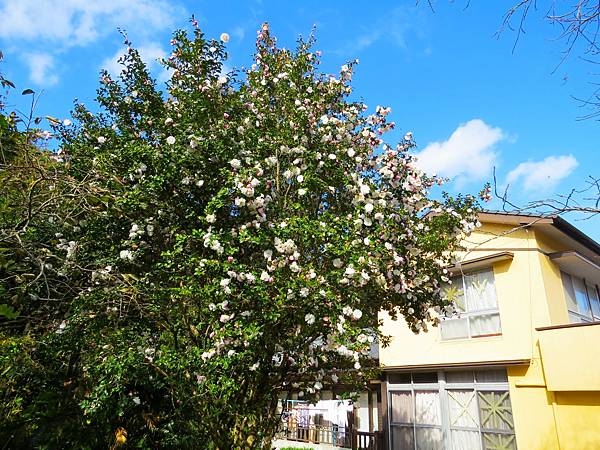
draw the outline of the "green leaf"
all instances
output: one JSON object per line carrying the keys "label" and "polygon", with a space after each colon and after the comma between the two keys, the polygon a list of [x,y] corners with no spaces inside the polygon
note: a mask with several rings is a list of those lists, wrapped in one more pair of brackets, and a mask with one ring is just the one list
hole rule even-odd
{"label": "green leaf", "polygon": [[4,316],[5,318],[9,320],[13,320],[17,318],[19,316],[19,312],[15,311],[10,305],[4,304],[0,304],[0,316]]}

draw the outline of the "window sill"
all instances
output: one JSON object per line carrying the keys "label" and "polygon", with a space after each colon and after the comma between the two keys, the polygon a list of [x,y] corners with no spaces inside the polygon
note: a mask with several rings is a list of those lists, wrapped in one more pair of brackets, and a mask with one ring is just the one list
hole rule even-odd
{"label": "window sill", "polygon": [[439,343],[444,343],[469,342],[475,342],[483,340],[499,340],[503,338],[502,332],[498,334],[482,335],[480,336],[463,338],[449,339],[439,339]]}

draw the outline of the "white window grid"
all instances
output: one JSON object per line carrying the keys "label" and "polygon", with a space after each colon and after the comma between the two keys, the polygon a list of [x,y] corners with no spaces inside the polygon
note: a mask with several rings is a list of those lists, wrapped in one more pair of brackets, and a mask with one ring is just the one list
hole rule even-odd
{"label": "white window grid", "polygon": [[[446,382],[446,371],[437,371],[438,383],[415,383],[411,376],[411,383],[394,383],[388,382],[388,412],[387,416],[388,422],[388,448],[392,450],[418,450],[416,434],[418,428],[427,429],[441,429],[443,446],[443,450],[452,450],[451,431],[455,430],[470,431],[475,431],[479,432],[480,449],[485,448],[484,439],[484,433],[496,433],[514,437],[515,432],[502,429],[483,428],[480,416],[478,422],[478,428],[450,425],[449,404],[448,391],[457,390],[473,390],[477,399],[479,392],[510,392],[508,381],[504,382],[477,382],[475,374],[472,382]],[[416,424],[416,393],[424,391],[437,391],[439,395],[441,418],[441,425]],[[391,409],[392,394],[396,392],[411,392],[412,396],[413,418],[413,423],[394,422]],[[393,446],[393,427],[412,427],[415,438],[413,441],[414,449],[401,449]],[[481,412],[477,406],[479,417]]]}
{"label": "white window grid", "polygon": [[[466,339],[490,337],[502,335],[502,329],[498,303],[497,292],[496,295],[496,306],[493,308],[481,309],[470,311],[466,310],[467,306],[465,276],[472,275],[483,272],[491,272],[493,276],[493,268],[488,268],[480,270],[466,272],[462,272],[460,276],[453,277],[453,285],[456,280],[460,280],[461,287],[463,292],[465,311],[458,311],[453,313],[453,316],[447,317],[443,317],[441,321],[461,320],[466,319],[467,325],[467,336],[463,337],[449,338],[445,338],[441,337],[442,340],[447,341]],[[500,323],[500,332],[489,334],[480,334],[474,335],[472,332],[471,320],[477,318],[490,315],[498,315]],[[494,282],[494,290],[495,288],[495,280]]]}

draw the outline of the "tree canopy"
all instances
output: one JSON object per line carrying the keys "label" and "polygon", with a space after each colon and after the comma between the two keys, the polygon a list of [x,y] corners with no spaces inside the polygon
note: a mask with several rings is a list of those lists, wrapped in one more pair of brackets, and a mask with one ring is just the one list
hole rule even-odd
{"label": "tree canopy", "polygon": [[[97,100],[101,112],[93,113],[80,103],[75,106],[72,120],[54,121],[54,133],[60,137],[60,153],[54,154],[35,147],[36,132],[19,131],[14,123],[2,131],[3,151],[17,151],[19,160],[2,160],[3,194],[0,212],[0,246],[4,319],[1,324],[2,418],[0,437],[14,446],[49,448],[100,448],[126,446],[149,448],[268,448],[278,423],[277,404],[281,394],[294,390],[313,401],[326,386],[339,385],[357,389],[368,379],[372,344],[385,341],[378,328],[378,312],[402,314],[414,332],[427,328],[446,305],[440,291],[460,240],[476,226],[474,197],[433,199],[430,190],[444,181],[418,171],[409,150],[415,145],[410,132],[396,145],[385,144],[382,135],[394,128],[389,108],[379,106],[369,115],[367,105],[352,99],[351,81],[356,62],[345,64],[335,76],[319,72],[320,54],[312,50],[313,39],[299,41],[295,50],[279,48],[266,23],[259,29],[252,68],[224,73],[227,35],[209,41],[194,22],[191,32],[175,31],[170,56],[163,62],[172,75],[163,93],[128,40],[120,78],[102,72]],[[9,136],[18,136],[22,144],[6,143]]]}

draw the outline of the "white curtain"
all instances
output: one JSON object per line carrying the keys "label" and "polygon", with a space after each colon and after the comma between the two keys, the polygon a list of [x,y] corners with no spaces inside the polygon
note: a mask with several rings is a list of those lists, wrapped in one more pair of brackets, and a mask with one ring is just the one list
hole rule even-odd
{"label": "white curtain", "polygon": [[441,425],[441,417],[439,395],[439,391],[415,391],[416,421],[417,424],[437,425]]}
{"label": "white curtain", "polygon": [[497,313],[493,314],[488,314],[475,316],[470,318],[471,336],[479,336],[484,335],[497,334],[501,333],[500,315]]}
{"label": "white curtain", "polygon": [[474,390],[448,390],[450,426],[466,427],[478,429],[479,425],[479,420],[478,416],[477,403]]}
{"label": "white curtain", "polygon": [[450,438],[451,440],[451,450],[481,450],[481,438],[478,431],[455,430],[451,430]]}
{"label": "white curtain", "polygon": [[458,312],[464,312],[465,308],[464,292],[463,287],[463,282],[462,277],[454,277],[451,284],[449,283],[445,283],[442,288],[443,295],[448,301],[453,303]]}
{"label": "white curtain", "polygon": [[[450,426],[451,427],[450,436],[452,450],[481,450],[481,439],[478,431],[479,425],[479,420],[476,395],[474,390],[448,390],[448,402]],[[473,428],[473,431],[452,429],[452,427],[458,427]]]}
{"label": "white curtain", "polygon": [[482,310],[493,309],[497,308],[497,302],[496,295],[493,272],[490,270],[467,275],[464,276],[467,305],[467,309],[469,312]]}
{"label": "white curtain", "polygon": [[443,442],[441,430],[440,428],[421,428],[417,427],[416,432],[417,450],[443,450]]}
{"label": "white curtain", "polygon": [[392,417],[392,422],[409,423],[414,423],[413,415],[413,411],[412,392],[408,391],[404,392],[392,392],[391,395]]}
{"label": "white curtain", "polygon": [[455,319],[449,319],[441,321],[440,328],[441,338],[445,340],[449,339],[468,338],[468,322],[466,318]]}

